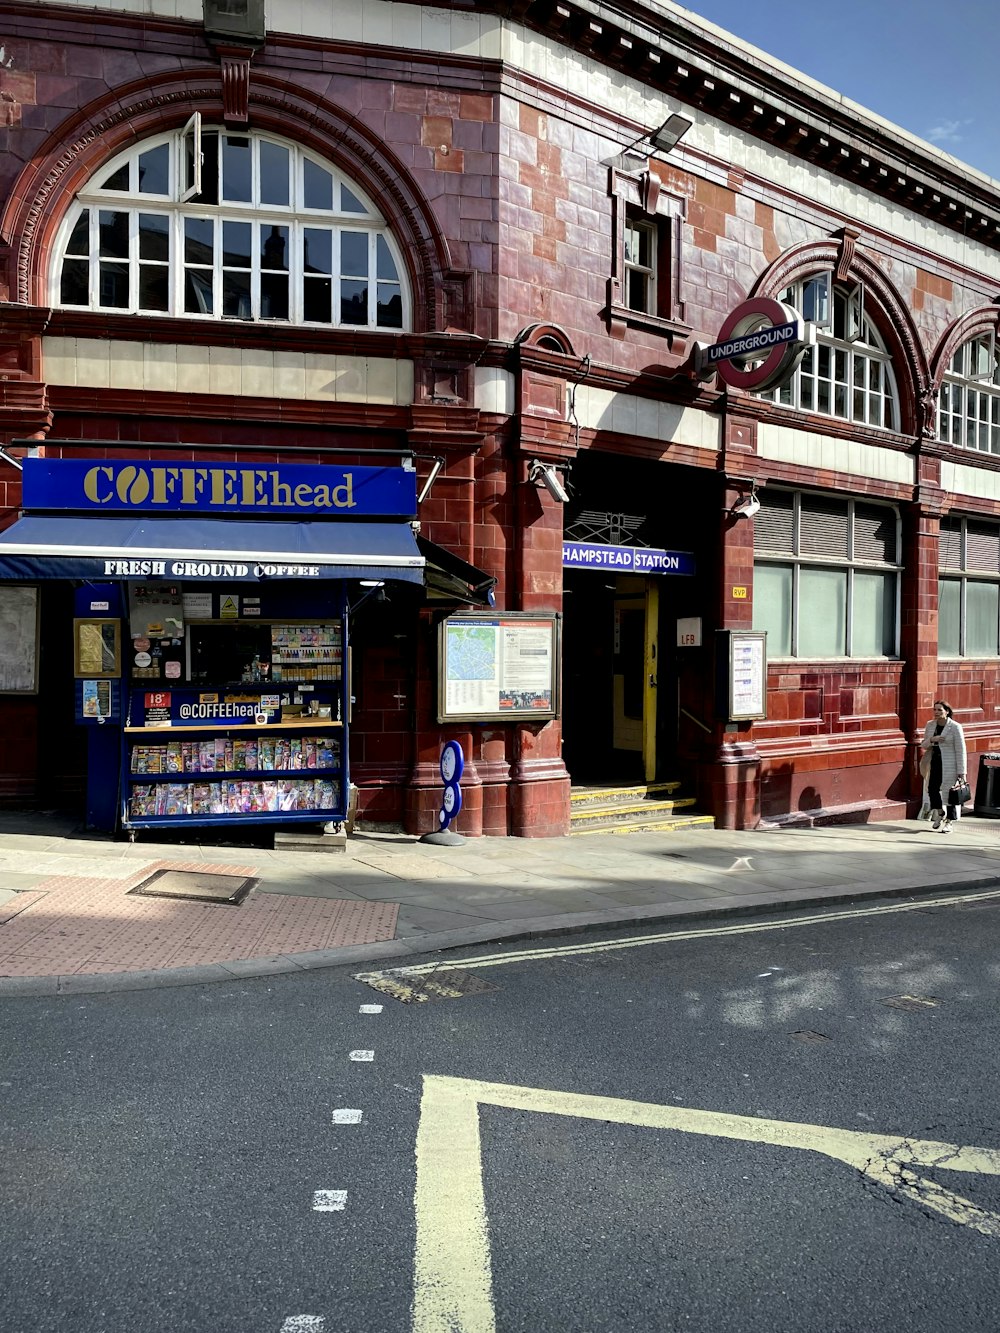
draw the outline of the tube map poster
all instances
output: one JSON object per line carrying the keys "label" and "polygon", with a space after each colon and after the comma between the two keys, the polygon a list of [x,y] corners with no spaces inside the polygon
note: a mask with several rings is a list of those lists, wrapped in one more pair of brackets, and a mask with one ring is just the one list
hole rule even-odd
{"label": "tube map poster", "polygon": [[554,712],[556,652],[555,622],[553,618],[476,620],[454,617],[444,622],[443,647],[443,717],[492,718],[508,716],[552,716]]}

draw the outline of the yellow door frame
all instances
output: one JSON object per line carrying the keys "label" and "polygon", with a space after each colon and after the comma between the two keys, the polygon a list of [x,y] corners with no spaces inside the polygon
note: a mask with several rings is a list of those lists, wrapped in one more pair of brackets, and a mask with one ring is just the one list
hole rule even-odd
{"label": "yellow door frame", "polygon": [[655,781],[657,761],[656,746],[657,716],[658,642],[659,610],[659,581],[653,577],[647,577],[645,595],[644,701],[643,708],[643,760],[646,783]]}

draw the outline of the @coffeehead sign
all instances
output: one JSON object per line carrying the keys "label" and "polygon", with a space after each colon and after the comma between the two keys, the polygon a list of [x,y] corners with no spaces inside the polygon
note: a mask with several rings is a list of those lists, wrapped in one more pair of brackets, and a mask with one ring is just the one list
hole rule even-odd
{"label": "@coffeehead sign", "polygon": [[698,348],[697,362],[699,373],[705,374],[715,371],[727,385],[747,391],[761,392],[778,386],[788,380],[798,366],[809,342],[803,320],[793,306],[768,298],[755,298],[742,303],[731,312],[720,329],[718,343]]}

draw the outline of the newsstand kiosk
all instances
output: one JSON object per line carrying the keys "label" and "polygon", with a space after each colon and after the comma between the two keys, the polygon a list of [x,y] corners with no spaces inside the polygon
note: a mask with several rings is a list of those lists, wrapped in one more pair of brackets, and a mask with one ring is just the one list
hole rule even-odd
{"label": "newsstand kiosk", "polygon": [[0,536],[0,578],[69,578],[75,581],[73,626],[76,721],[88,729],[87,825],[110,831],[345,820],[349,786],[349,599],[352,587],[395,579],[421,583],[424,563],[409,523],[416,511],[415,474],[408,468],[131,462],[26,458],[23,479],[26,516]]}

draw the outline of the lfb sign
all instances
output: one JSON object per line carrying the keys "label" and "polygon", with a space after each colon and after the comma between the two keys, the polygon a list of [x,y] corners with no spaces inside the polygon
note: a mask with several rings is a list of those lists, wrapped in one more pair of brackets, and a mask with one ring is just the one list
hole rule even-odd
{"label": "lfb sign", "polygon": [[697,362],[699,372],[702,376],[714,370],[727,385],[747,391],[761,392],[779,386],[787,381],[798,366],[809,343],[803,319],[791,305],[768,298],[754,298],[739,305],[724,321],[715,344],[698,349]]}

